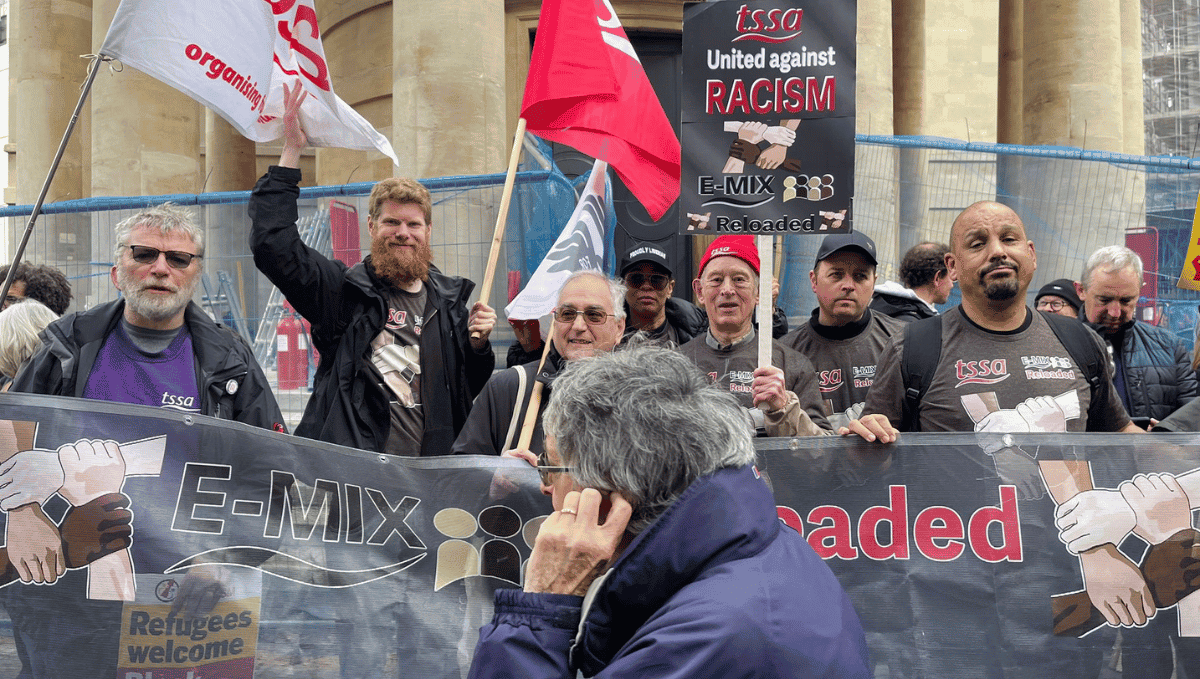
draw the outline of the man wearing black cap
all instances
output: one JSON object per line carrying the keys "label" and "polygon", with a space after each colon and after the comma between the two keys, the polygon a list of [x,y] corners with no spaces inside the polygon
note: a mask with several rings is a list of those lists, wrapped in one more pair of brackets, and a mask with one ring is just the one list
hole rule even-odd
{"label": "man wearing black cap", "polygon": [[1037,310],[1078,319],[1079,313],[1082,303],[1076,291],[1074,282],[1069,279],[1058,279],[1047,284],[1041,288],[1035,298],[1035,306]]}
{"label": "man wearing black cap", "polygon": [[903,329],[903,323],[869,308],[875,286],[877,261],[875,243],[862,232],[826,236],[818,251],[814,268],[810,273],[810,281],[818,302],[810,321],[784,337],[781,341],[805,356],[814,364],[826,415],[835,429],[858,417],[874,378],[877,359],[888,340]]}
{"label": "man wearing black cap", "polygon": [[620,273],[628,290],[625,299],[627,322],[622,344],[636,332],[643,331],[649,341],[674,347],[681,345],[704,331],[708,323],[702,311],[690,302],[672,296],[675,283],[666,252],[654,243],[634,243],[621,260]]}

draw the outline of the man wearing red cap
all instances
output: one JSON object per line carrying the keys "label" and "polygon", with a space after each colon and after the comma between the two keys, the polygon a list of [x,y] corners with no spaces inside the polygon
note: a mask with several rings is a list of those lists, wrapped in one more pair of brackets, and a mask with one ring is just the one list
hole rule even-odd
{"label": "man wearing red cap", "polygon": [[698,277],[692,282],[695,296],[708,315],[708,330],[679,348],[715,382],[727,387],[746,408],[760,433],[773,436],[819,435],[830,428],[821,407],[814,368],[809,360],[775,340],[772,344],[772,366],[758,368],[756,335],[753,319],[759,292],[759,258],[752,236],[721,236],[714,240],[701,260]]}

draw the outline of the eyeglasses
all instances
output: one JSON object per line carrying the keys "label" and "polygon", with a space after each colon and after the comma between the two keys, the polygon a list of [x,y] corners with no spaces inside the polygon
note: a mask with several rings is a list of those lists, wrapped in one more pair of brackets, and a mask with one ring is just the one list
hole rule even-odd
{"label": "eyeglasses", "polygon": [[553,481],[554,475],[560,473],[568,473],[574,471],[575,467],[563,466],[556,466],[545,464],[547,461],[544,452],[537,457],[538,463],[537,469],[543,485],[550,485]]}
{"label": "eyeglasses", "polygon": [[4,299],[3,305],[5,309],[6,308],[11,305],[17,303],[21,301],[26,298],[12,295],[7,295]]}
{"label": "eyeglasses", "polygon": [[1036,308],[1039,310],[1047,310],[1055,312],[1060,311],[1067,304],[1061,300],[1048,300],[1044,299],[1038,301]]}
{"label": "eyeglasses", "polygon": [[638,272],[626,274],[624,279],[627,285],[631,288],[641,288],[647,280],[655,291],[661,291],[665,289],[670,279],[668,276],[660,274],[645,274]]}
{"label": "eyeglasses", "polygon": [[587,324],[592,325],[599,325],[605,323],[608,317],[613,315],[605,312],[597,308],[591,307],[584,310],[582,312],[572,307],[561,307],[554,310],[554,317],[557,321],[568,324],[574,323],[577,317],[582,314]]}
{"label": "eyeglasses", "polygon": [[163,251],[152,247],[136,245],[127,245],[131,253],[132,260],[140,264],[154,264],[158,259],[160,254],[165,255],[166,262],[172,268],[180,270],[187,269],[194,259],[202,258],[202,255],[178,251]]}

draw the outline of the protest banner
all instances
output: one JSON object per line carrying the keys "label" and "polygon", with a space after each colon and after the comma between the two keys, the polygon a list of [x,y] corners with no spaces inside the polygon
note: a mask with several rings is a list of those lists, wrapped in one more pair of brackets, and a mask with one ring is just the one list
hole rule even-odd
{"label": "protest banner", "polygon": [[[47,528],[62,535],[67,572],[52,585],[25,584],[7,567],[2,595],[23,653],[67,676],[114,676],[131,679],[212,675],[202,663],[220,659],[230,668],[253,666],[254,676],[284,676],[298,668],[311,677],[380,676],[463,677],[496,588],[518,587],[541,519],[552,509],[537,487],[538,473],[522,461],[480,456],[405,458],[371,454],[180,412],[76,399],[0,394],[0,445],[12,459],[0,468],[0,484],[35,460],[57,462],[62,449],[83,451],[81,441],[110,440],[122,444],[166,437],[161,473],[136,477],[116,472],[112,462],[97,466],[89,506],[70,505],[74,489],[43,490]],[[758,439],[759,467],[775,491],[781,530],[799,530],[837,575],[863,621],[876,677],[1037,678],[1122,676],[1118,656],[1134,649],[1103,613],[1145,591],[1154,616],[1174,616],[1182,663],[1200,640],[1200,546],[1191,514],[1200,501],[1200,439],[1196,435],[1014,434],[1005,440],[1028,464],[998,467],[975,434],[906,434],[890,447],[837,437]],[[137,572],[137,600],[131,603],[87,599],[86,564],[128,546]],[[162,614],[183,591],[202,592],[213,582],[225,592],[212,611],[167,620]],[[32,550],[30,535],[15,535],[10,512],[3,554],[11,563]],[[1103,541],[1076,556],[1058,534],[1056,511],[1082,530],[1064,533],[1075,546]],[[13,639],[0,636],[0,672],[17,657]],[[1176,491],[1132,493],[1150,474]],[[1063,478],[1082,483],[1076,497],[1062,498]],[[516,485],[492,483],[498,471]],[[252,676],[231,668],[219,676]]]}
{"label": "protest banner", "polygon": [[683,160],[680,233],[693,235],[748,234],[760,235],[843,232],[851,230],[854,183],[855,70],[856,3],[851,0],[808,5],[791,0],[756,0],[749,2],[693,3],[685,8],[681,106]]}

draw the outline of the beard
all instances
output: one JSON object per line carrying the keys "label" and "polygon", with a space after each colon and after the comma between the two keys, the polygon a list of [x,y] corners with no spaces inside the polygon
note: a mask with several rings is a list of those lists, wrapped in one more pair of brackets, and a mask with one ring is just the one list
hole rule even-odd
{"label": "beard", "polygon": [[[980,272],[979,276],[983,289],[984,295],[991,301],[1002,301],[1012,299],[1017,295],[1020,285],[1018,277],[1019,270],[1014,262],[1000,261],[992,264]],[[989,273],[1001,267],[1009,267],[1014,271],[1011,277],[990,282],[984,280]]]}
{"label": "beard", "polygon": [[[140,282],[133,281],[123,267],[118,266],[117,277],[128,307],[136,314],[153,322],[163,322],[171,319],[186,307],[191,300],[197,281],[195,276],[186,285],[176,288],[168,279],[148,278]],[[169,295],[148,292],[151,287],[174,289]]]}
{"label": "beard", "polygon": [[371,255],[372,264],[377,275],[391,285],[398,287],[416,280],[427,280],[432,257],[432,252],[428,242],[415,242],[412,250],[403,250],[398,253],[393,251],[386,240],[381,238],[374,238],[372,242]]}

